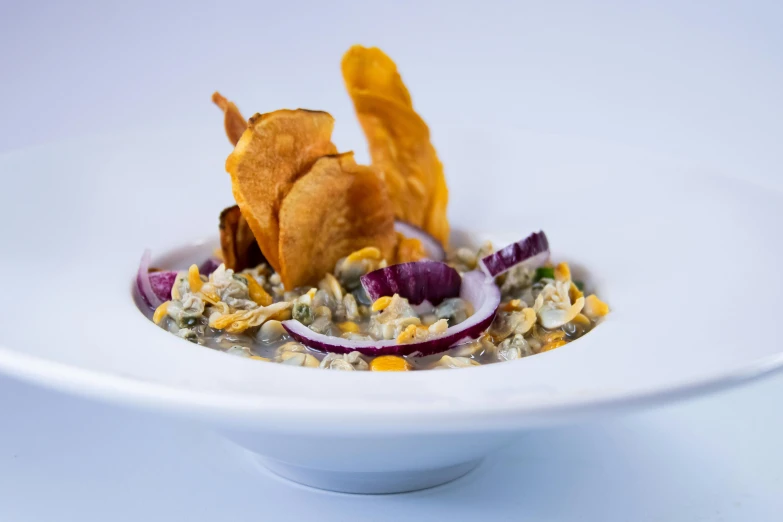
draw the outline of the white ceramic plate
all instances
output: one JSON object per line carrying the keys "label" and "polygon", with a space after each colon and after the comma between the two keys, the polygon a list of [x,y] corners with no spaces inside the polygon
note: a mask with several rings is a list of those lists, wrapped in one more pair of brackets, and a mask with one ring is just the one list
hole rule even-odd
{"label": "white ceramic plate", "polygon": [[[779,230],[783,217],[783,193],[729,178],[694,175],[680,167],[634,152],[562,137],[432,125],[451,188],[450,216],[455,229],[502,243],[543,228],[549,236],[555,260],[564,259],[609,303],[613,311],[596,330],[566,347],[517,361],[459,370],[394,374],[328,372],[250,361],[192,345],[154,326],[137,310],[130,293],[141,250],[150,246],[161,264],[205,257],[215,243],[218,211],[232,203],[229,179],[222,166],[230,149],[218,128],[203,132],[192,129],[96,137],[7,155],[0,160],[3,255],[0,259],[5,297],[0,304],[0,370],[10,375],[73,393],[194,418],[259,454],[273,471],[307,484],[344,491],[387,492],[430,486],[466,473],[485,454],[527,429],[677,399],[742,382],[780,368],[783,358],[775,329],[783,287]],[[347,136],[341,148],[363,148],[362,136]]]}

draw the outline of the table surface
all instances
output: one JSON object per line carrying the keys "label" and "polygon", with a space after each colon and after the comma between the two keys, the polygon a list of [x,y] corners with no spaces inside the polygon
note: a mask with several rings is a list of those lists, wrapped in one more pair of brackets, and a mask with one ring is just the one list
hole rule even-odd
{"label": "table surface", "polygon": [[[429,121],[497,123],[539,132],[587,136],[686,161],[696,169],[747,176],[780,186],[783,133],[783,36],[783,4],[775,2],[637,3],[511,2],[296,2],[168,3],[140,1],[121,5],[79,1],[0,4],[0,152],[111,130],[180,125],[220,125],[207,97],[218,87],[247,111],[300,106],[329,108],[341,125],[356,125],[339,77],[338,56],[353,42],[381,45],[396,59],[419,107]],[[0,520],[27,521],[222,520],[377,520],[694,521],[775,521],[783,518],[783,408],[783,377],[778,376],[738,389],[626,417],[597,420],[590,424],[528,433],[458,482],[418,493],[370,497],[326,493],[291,484],[265,473],[246,452],[191,424],[64,396],[0,377]]]}

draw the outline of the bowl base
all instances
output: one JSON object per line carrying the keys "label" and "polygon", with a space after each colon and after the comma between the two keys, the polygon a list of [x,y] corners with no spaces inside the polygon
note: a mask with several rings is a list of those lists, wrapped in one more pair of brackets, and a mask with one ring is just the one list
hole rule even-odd
{"label": "bowl base", "polygon": [[363,494],[385,494],[409,492],[438,486],[455,480],[465,475],[477,467],[481,459],[442,468],[419,470],[380,472],[350,472],[314,469],[293,465],[270,459],[259,458],[260,463],[273,473],[288,480],[314,488],[344,493]]}

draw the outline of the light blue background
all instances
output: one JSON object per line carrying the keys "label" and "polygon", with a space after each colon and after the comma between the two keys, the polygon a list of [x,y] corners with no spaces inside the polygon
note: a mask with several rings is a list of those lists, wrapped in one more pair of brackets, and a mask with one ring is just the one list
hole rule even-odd
{"label": "light blue background", "polygon": [[[783,3],[777,2],[239,2],[73,2],[0,3],[0,152],[88,134],[154,126],[220,126],[219,116],[208,98],[218,88],[246,113],[296,106],[327,109],[338,118],[337,137],[356,122],[341,83],[338,59],[351,43],[380,45],[396,60],[421,112],[430,122],[490,123],[612,142],[688,162],[697,169],[750,177],[780,187],[783,134]],[[354,497],[317,492],[282,482],[257,469],[248,455],[191,426],[56,395],[0,378],[0,520],[117,520],[380,520],[693,521],[771,521],[783,518],[783,415],[780,408],[783,380],[779,377],[743,389],[631,417],[530,434],[467,477],[445,487],[412,494],[382,497]],[[772,310],[755,328],[779,320]],[[752,277],[753,267],[737,267]]]}

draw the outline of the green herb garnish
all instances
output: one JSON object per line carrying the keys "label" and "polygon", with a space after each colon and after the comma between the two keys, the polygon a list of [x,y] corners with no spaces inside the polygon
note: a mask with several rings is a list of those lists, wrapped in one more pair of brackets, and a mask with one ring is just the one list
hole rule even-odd
{"label": "green herb garnish", "polygon": [[534,278],[534,282],[537,282],[545,278],[550,279],[554,279],[554,268],[550,267],[540,267],[536,269]]}

